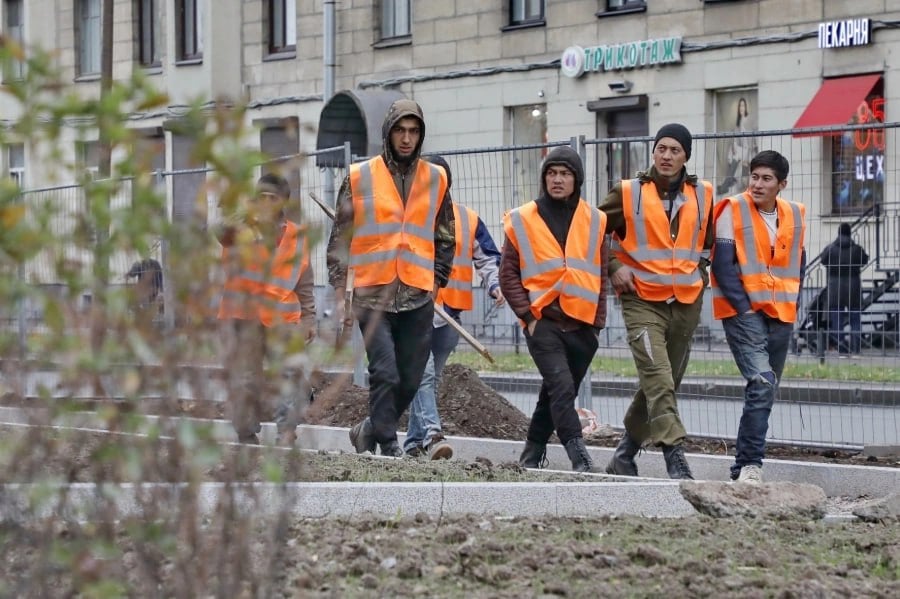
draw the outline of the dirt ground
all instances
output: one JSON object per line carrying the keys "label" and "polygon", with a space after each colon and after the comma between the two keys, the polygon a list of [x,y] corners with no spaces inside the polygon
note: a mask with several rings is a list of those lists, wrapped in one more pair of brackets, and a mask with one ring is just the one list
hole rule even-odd
{"label": "dirt ground", "polygon": [[[445,369],[438,399],[438,405],[445,434],[450,435],[525,441],[529,417],[480,380],[476,372],[462,365],[449,364]],[[307,423],[350,428],[367,415],[367,389],[352,386],[349,375],[320,375],[313,379],[316,399],[307,415]],[[858,465],[900,467],[900,456],[877,458],[864,456],[860,452],[773,445],[767,445],[767,458]],[[225,418],[225,403],[216,401],[142,399],[138,402],[115,402],[121,410],[162,415],[184,415],[200,418]],[[734,455],[733,442],[717,439],[688,438],[685,446],[690,453]],[[589,445],[613,447],[621,434],[603,425],[596,433],[585,438]],[[0,405],[31,406],[40,405],[39,401],[31,399],[26,405],[20,398],[8,394],[0,398]],[[78,400],[73,407],[97,410],[111,402],[101,400]],[[402,415],[399,430],[405,430],[407,416]],[[604,423],[618,428],[621,423]],[[551,441],[558,442],[554,435]]]}
{"label": "dirt ground", "polygon": [[[896,526],[798,521],[716,520],[700,516],[686,520],[517,518],[507,519],[477,517],[441,519],[420,515],[393,519],[297,520],[284,523],[251,522],[228,534],[217,519],[201,526],[184,526],[174,532],[161,526],[141,539],[136,522],[114,526],[114,540],[98,548],[94,526],[0,525],[0,534],[6,541],[0,549],[0,595],[21,597],[116,596],[215,597],[452,597],[456,598],[585,597],[727,597],[797,599],[839,597],[894,598],[900,591],[900,534]],[[38,560],[50,540],[57,545],[56,565],[41,567]]]}
{"label": "dirt ground", "polygon": [[[900,593],[900,526],[895,522],[870,523],[753,518],[716,519],[700,515],[676,520],[629,517],[569,518],[434,517],[422,514],[344,519],[288,519],[269,521],[233,509],[225,498],[214,515],[199,519],[189,503],[172,505],[148,494],[145,499],[159,516],[145,521],[117,520],[112,510],[102,512],[111,521],[86,523],[42,518],[0,521],[0,597],[117,597],[121,596],[224,597],[442,597],[488,598],[523,597],[776,597],[782,599],[833,597],[894,598]],[[267,446],[234,445],[208,454],[196,445],[188,457],[184,446],[160,439],[111,436],[107,433],[2,427],[0,431],[0,484],[42,480],[93,481],[307,481],[444,481],[569,482],[584,479],[578,475],[524,471],[514,464],[374,458],[352,454],[309,454]]]}
{"label": "dirt ground", "polygon": [[[695,517],[673,520],[626,517],[589,519],[464,517],[437,518],[422,514],[399,514],[392,518],[265,520],[237,511],[224,500],[213,517],[198,518],[189,505],[170,510],[158,504],[159,518],[146,521],[75,522],[34,518],[0,522],[0,597],[138,596],[305,597],[711,597],[775,597],[781,599],[832,597],[900,597],[900,525],[878,523]],[[52,479],[62,481],[329,481],[581,481],[578,475],[527,472],[511,463],[376,459],[352,454],[310,454],[271,447],[204,445],[205,439],[184,438],[182,443],[81,431],[64,433],[4,426],[0,431],[0,484]],[[439,399],[448,434],[523,439],[528,418],[480,382],[474,372],[452,365]],[[366,391],[322,379],[310,421],[347,427],[364,415]],[[144,412],[222,417],[222,405],[142,403],[135,407]],[[717,451],[722,442],[691,443],[691,451]],[[818,455],[817,459],[849,463],[848,459]],[[615,437],[593,440],[611,445]]]}

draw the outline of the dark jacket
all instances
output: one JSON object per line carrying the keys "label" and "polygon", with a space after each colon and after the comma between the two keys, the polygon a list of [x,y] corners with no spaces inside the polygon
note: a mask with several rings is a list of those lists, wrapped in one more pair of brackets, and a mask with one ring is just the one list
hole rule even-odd
{"label": "dark jacket", "polygon": [[[540,195],[536,201],[539,215],[543,219],[563,250],[574,213],[581,195],[581,187],[584,177],[581,159],[575,151],[565,145],[553,150],[547,157],[542,165],[540,186],[541,190]],[[527,323],[535,320],[530,310],[531,303],[527,290],[522,283],[519,254],[515,247],[507,239],[503,246],[500,270],[500,284],[502,292],[510,307],[518,317]],[[547,193],[545,182],[545,173],[551,165],[564,165],[575,173],[576,186],[573,193],[565,202],[552,199]],[[599,331],[605,326],[607,310],[607,268],[608,254],[607,243],[602,243],[602,286],[594,321],[592,326]],[[585,324],[564,314],[557,299],[542,310],[542,317],[558,323],[563,330],[572,330]]]}
{"label": "dark jacket", "polygon": [[[418,104],[410,100],[398,100],[392,105],[385,118],[382,129],[383,143],[382,157],[390,170],[399,193],[405,204],[411,186],[425,134],[425,126],[422,112]],[[336,203],[336,217],[329,239],[326,258],[330,284],[342,297],[346,282],[350,245],[353,234],[353,207],[349,173],[342,183]],[[363,308],[396,312],[412,310],[422,306],[432,299],[431,292],[404,285],[398,278],[390,284],[358,288],[354,292],[354,305]],[[455,226],[451,201],[448,188],[437,213],[434,238],[435,248],[434,270],[436,283],[441,287],[446,286],[452,266],[455,249]],[[390,131],[397,122],[406,117],[416,117],[421,123],[421,138],[409,163],[401,163],[394,157],[390,142]]]}
{"label": "dark jacket", "polygon": [[827,270],[828,278],[828,307],[856,309],[860,308],[862,293],[860,271],[869,262],[869,256],[863,248],[854,242],[850,234],[839,234],[836,240],[827,246],[820,256],[820,260]]}

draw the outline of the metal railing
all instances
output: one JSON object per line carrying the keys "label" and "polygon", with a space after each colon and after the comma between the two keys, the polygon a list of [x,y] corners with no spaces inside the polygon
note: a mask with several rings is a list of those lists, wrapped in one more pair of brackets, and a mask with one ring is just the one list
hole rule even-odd
{"label": "metal railing", "polygon": [[[876,271],[900,267],[900,205],[896,122],[878,126],[884,130],[883,191],[880,203],[853,216],[813,208],[828,202],[811,204],[807,199],[831,197],[828,148],[822,137],[798,137],[790,130],[695,135],[689,170],[712,182],[718,198],[735,191],[735,184],[717,162],[724,147],[739,138],[752,138],[755,149],[775,149],[790,158],[791,171],[784,197],[807,203],[807,251],[810,258],[803,303],[808,306],[813,294],[825,284],[817,255],[832,238],[839,222],[852,219],[855,235],[873,257],[863,276],[873,280]],[[532,145],[455,149],[439,152],[449,162],[453,177],[453,199],[478,211],[499,247],[503,242],[502,215],[538,195],[541,159],[556,146],[570,145],[583,155],[586,176],[582,195],[596,205],[618,179],[634,175],[614,170],[624,152],[629,152],[631,171],[646,169],[649,163],[649,137],[611,139],[572,139]],[[897,439],[900,426],[897,383],[835,380],[822,385],[786,377],[782,384],[781,399],[772,415],[771,437],[796,442],[852,446]],[[738,376],[720,324],[711,317],[710,301],[706,301],[692,356],[692,367],[678,396],[686,426],[692,435],[733,436],[740,414],[743,380]],[[299,173],[300,185],[294,190],[303,218],[318,235],[310,256],[315,275],[320,327],[326,330],[331,324],[325,316],[333,300],[325,265],[325,241],[330,231],[330,220],[306,198],[311,191],[333,206],[336,189],[347,173],[346,167],[316,167],[314,155],[344,151],[344,165],[351,163],[348,145],[299,156],[282,157],[271,164],[285,163]],[[618,300],[610,295],[607,327],[600,335],[599,366],[593,370],[592,392],[582,398],[606,422],[619,424],[636,385],[630,354]],[[491,310],[491,301],[478,283],[474,310],[463,314],[463,324],[495,353],[527,353],[519,324],[509,309]],[[23,191],[25,205],[54,205],[46,230],[64,240],[88,224],[82,221],[84,197],[78,185]],[[90,256],[49,243],[46,252],[25,265],[25,279],[29,285],[64,288],[64,281],[57,276],[60,258],[77,262],[89,269]],[[494,383],[522,410],[529,413],[536,399],[539,382],[535,371],[505,374]],[[895,371],[900,357],[896,347],[866,351],[866,368]],[[135,260],[149,257],[121,251],[110,261],[115,284]],[[163,262],[166,279],[172,260],[184,258],[168,255],[167,241],[151,244],[152,256]],[[165,303],[169,328],[176,326],[177,291],[167,284]],[[171,194],[171,182],[190,171],[156,172],[160,191]],[[26,303],[18,308],[25,311],[29,328],[41,326],[41,306]],[[129,210],[128,186],[113,201],[114,210]],[[822,357],[807,354],[793,355],[788,362],[815,365]],[[880,309],[900,317],[900,302],[895,294]],[[216,198],[206,197],[207,223],[217,219]],[[824,132],[844,134],[873,128],[859,125]],[[18,320],[7,307],[7,324]],[[167,205],[172,206],[177,198],[168,197]]]}

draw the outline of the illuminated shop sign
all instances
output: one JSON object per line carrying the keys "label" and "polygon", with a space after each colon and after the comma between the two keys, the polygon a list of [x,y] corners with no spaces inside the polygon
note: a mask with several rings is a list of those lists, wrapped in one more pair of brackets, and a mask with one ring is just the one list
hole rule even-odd
{"label": "illuminated shop sign", "polygon": [[595,72],[647,67],[657,65],[683,62],[680,53],[682,37],[665,38],[591,47],[570,46],[563,53],[561,59],[561,72],[568,77],[576,78],[587,72]]}
{"label": "illuminated shop sign", "polygon": [[818,48],[836,48],[866,45],[870,44],[871,23],[869,18],[860,18],[820,23],[818,27]]}

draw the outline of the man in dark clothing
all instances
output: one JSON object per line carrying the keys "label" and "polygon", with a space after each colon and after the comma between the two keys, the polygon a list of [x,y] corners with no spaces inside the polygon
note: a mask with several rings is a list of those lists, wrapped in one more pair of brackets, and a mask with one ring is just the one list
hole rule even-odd
{"label": "man in dark clothing", "polygon": [[575,407],[577,390],[598,347],[598,334],[606,323],[606,245],[604,241],[605,215],[580,198],[585,173],[579,155],[568,146],[553,149],[543,162],[541,174],[541,193],[538,199],[514,210],[503,219],[506,236],[500,267],[500,287],[510,306],[525,326],[525,337],[531,355],[543,379],[538,400],[530,424],[520,462],[525,467],[537,468],[542,465],[548,440],[555,429],[576,471],[594,471],[594,466],[583,440],[581,426]]}
{"label": "man in dark clothing", "polygon": [[[350,440],[358,453],[375,450],[377,442],[383,455],[398,457],[403,455],[396,436],[398,418],[409,406],[418,388],[430,353],[434,298],[438,288],[447,285],[455,251],[454,222],[446,175],[442,168],[418,159],[426,131],[423,114],[417,102],[403,99],[392,103],[383,123],[383,153],[369,161],[352,165],[341,186],[336,205],[336,216],[327,249],[329,280],[339,298],[343,298],[350,267],[353,275],[353,312],[363,334],[368,360],[369,382],[369,416],[350,430]],[[343,301],[337,301],[335,313],[343,320]]]}
{"label": "man in dark clothing", "polygon": [[[859,354],[861,347],[861,305],[862,291],[860,271],[869,262],[869,256],[863,248],[853,241],[851,226],[847,223],[840,223],[837,239],[826,247],[820,257],[821,262],[827,269],[827,297],[829,330],[832,341],[837,347],[841,356],[845,357],[849,354]],[[844,309],[849,312],[850,333],[849,346],[843,342],[843,322]]]}

